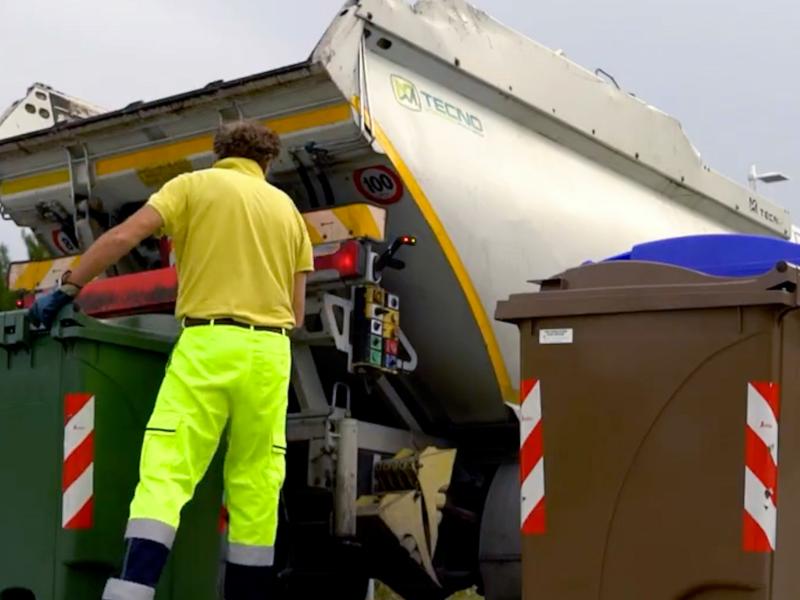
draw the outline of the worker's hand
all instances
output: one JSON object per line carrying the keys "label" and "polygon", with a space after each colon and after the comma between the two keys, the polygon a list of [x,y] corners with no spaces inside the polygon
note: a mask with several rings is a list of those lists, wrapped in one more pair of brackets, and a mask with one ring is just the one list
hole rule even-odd
{"label": "worker's hand", "polygon": [[80,290],[80,287],[70,284],[63,284],[62,286],[47,294],[38,297],[29,310],[29,320],[36,326],[42,325],[49,330],[61,309],[73,302]]}

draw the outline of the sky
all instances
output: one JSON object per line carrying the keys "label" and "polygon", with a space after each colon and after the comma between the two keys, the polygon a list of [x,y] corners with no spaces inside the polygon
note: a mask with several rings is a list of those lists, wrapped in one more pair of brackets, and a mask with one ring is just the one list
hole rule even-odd
{"label": "sky", "polygon": [[[792,0],[477,0],[472,3],[515,29],[549,47],[563,50],[568,57],[593,71],[597,66],[612,74],[623,88],[679,119],[692,142],[710,166],[743,184],[752,163],[762,171],[782,171],[793,180],[759,190],[796,213],[795,223],[800,223],[800,91],[800,46],[795,39],[800,26],[800,3]],[[113,0],[0,0],[0,113],[37,80],[112,110],[136,100],[150,100],[200,87],[213,80],[234,78],[305,60],[344,0]],[[12,224],[0,221],[0,242],[8,244],[14,259],[24,258],[24,245]]]}

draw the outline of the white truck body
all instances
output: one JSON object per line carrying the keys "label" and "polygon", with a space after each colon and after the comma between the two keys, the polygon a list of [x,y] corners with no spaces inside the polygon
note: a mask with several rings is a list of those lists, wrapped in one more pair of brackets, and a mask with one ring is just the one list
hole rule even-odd
{"label": "white truck body", "polygon": [[0,115],[0,140],[21,135],[51,127],[56,124],[85,118],[106,112],[106,110],[87,102],[67,95],[41,83],[34,83],[27,91],[25,96],[14,103]]}

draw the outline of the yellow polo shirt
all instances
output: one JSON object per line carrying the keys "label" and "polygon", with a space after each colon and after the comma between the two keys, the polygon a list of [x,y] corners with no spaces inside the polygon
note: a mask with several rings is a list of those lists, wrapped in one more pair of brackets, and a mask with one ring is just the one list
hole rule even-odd
{"label": "yellow polo shirt", "polygon": [[304,221],[291,199],[283,192],[266,182],[262,169],[255,161],[241,158],[226,158],[215,163],[211,168],[181,175],[168,182],[147,203],[161,215],[164,222],[162,234],[170,236],[175,254],[179,283],[176,310],[176,317],[214,318],[231,317],[252,324],[291,328],[295,323],[292,306],[293,282],[295,273],[313,271],[312,248]]}

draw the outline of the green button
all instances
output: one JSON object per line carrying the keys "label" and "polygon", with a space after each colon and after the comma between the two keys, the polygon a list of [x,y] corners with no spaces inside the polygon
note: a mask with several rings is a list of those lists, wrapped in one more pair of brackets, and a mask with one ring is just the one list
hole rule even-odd
{"label": "green button", "polygon": [[370,361],[372,364],[380,366],[382,363],[382,354],[380,350],[372,350],[370,356]]}

